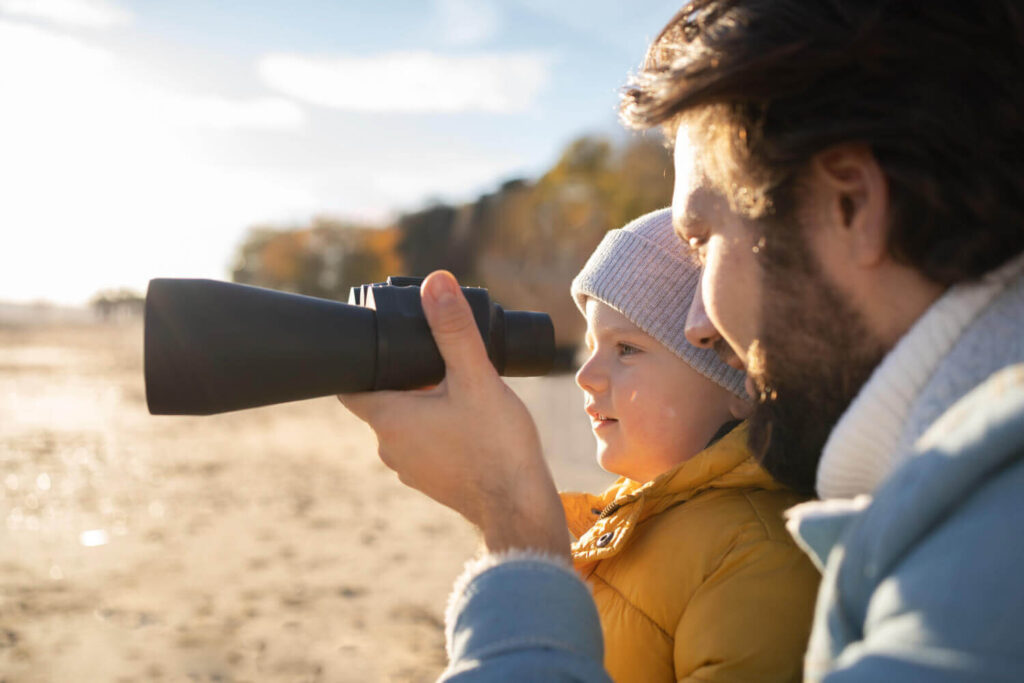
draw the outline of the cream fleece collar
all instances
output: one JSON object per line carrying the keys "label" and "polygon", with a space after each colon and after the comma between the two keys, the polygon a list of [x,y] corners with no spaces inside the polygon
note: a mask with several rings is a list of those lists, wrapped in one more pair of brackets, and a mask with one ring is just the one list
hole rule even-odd
{"label": "cream fleece collar", "polygon": [[1016,277],[1024,273],[1024,256],[1020,256],[976,282],[952,287],[926,311],[885,357],[837,423],[825,445],[818,469],[816,487],[821,499],[848,498],[873,492],[908,454],[896,452],[910,409],[944,357],[948,354],[967,327]]}

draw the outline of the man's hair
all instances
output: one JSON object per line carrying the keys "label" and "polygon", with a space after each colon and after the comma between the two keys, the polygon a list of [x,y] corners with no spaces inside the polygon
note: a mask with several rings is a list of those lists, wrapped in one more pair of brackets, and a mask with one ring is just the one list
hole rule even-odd
{"label": "man's hair", "polygon": [[746,212],[789,211],[779,193],[791,192],[813,155],[839,143],[867,144],[888,178],[892,219],[888,246],[891,256],[912,266],[934,282],[946,285],[978,277],[1024,251],[1024,10],[1017,0],[695,0],[682,9],[651,44],[643,67],[624,92],[621,114],[626,124],[639,129],[664,125],[670,134],[685,118],[710,152],[709,173]]}

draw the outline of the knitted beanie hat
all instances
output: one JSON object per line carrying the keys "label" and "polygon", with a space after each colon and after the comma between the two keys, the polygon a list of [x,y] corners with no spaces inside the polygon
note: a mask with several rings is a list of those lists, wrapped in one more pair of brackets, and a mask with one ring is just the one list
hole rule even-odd
{"label": "knitted beanie hat", "polygon": [[702,374],[737,396],[746,397],[744,373],[724,363],[712,349],[704,349],[693,346],[685,338],[685,322],[696,288],[700,285],[701,270],[693,262],[684,244],[672,230],[671,209],[665,208],[636,219],[623,228],[609,231],[571,284],[571,293],[577,305],[584,314],[587,297],[592,297],[615,309]]}

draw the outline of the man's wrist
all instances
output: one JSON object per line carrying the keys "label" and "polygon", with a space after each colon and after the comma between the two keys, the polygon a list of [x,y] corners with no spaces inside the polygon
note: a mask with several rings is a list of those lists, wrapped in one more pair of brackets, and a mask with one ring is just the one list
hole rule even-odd
{"label": "man's wrist", "polygon": [[537,486],[534,481],[536,488],[529,490],[532,495],[520,496],[511,491],[506,504],[492,504],[482,514],[479,526],[486,549],[492,553],[513,549],[534,550],[554,556],[569,558],[570,540],[563,509],[553,484]]}
{"label": "man's wrist", "polygon": [[490,525],[486,528],[481,528],[484,544],[488,552],[494,553],[506,551],[512,549],[533,550],[559,557],[568,557],[570,548],[568,532],[563,524],[560,528],[553,528],[540,525],[534,525],[531,530],[524,529],[522,525],[509,523],[497,525]]}

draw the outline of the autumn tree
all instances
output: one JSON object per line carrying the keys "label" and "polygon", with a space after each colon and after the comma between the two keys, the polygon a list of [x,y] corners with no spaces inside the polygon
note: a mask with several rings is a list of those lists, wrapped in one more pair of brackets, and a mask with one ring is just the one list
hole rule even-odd
{"label": "autumn tree", "polygon": [[349,288],[360,284],[382,280],[389,275],[401,272],[401,262],[397,250],[398,233],[392,228],[377,228],[354,225],[318,217],[310,226],[290,229],[261,226],[251,229],[240,247],[232,272],[232,279],[237,282],[326,298],[347,300]]}
{"label": "autumn tree", "polygon": [[400,216],[392,228],[372,228],[322,218],[293,229],[260,226],[251,229],[239,250],[233,274],[236,281],[319,296],[346,299],[349,286],[376,281],[393,274],[422,275],[441,267],[452,271],[466,284],[485,286],[507,308],[542,310],[552,314],[559,345],[577,345],[585,326],[569,296],[569,283],[607,231],[624,225],[637,216],[667,205],[672,195],[671,157],[659,137],[633,137],[621,145],[601,136],[584,136],[570,143],[552,168],[537,180],[513,179],[472,202],[457,206],[437,204]]}

